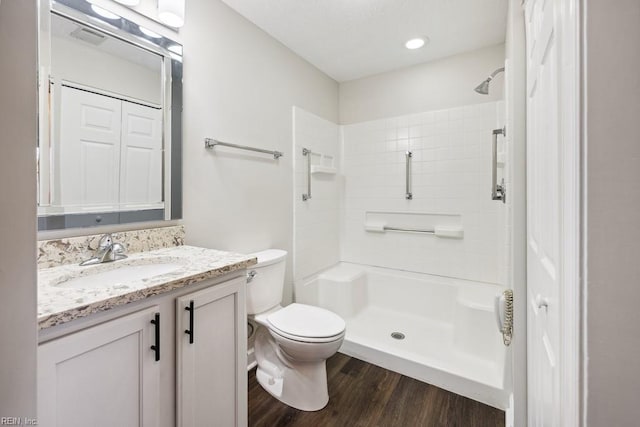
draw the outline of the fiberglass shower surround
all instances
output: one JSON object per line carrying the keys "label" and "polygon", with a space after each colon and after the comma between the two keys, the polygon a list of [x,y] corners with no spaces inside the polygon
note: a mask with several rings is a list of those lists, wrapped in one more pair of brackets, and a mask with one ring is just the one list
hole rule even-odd
{"label": "fiberglass shower surround", "polygon": [[[487,196],[491,183],[491,147],[493,130],[503,124],[503,102],[499,101],[343,126],[343,160],[344,187],[341,244],[341,260],[356,263],[499,284],[505,284],[506,235],[504,206]],[[369,216],[387,212],[386,225],[430,229],[440,226],[460,226],[463,230],[463,239],[448,239],[417,233],[374,233],[365,231],[365,222]],[[405,151],[412,151],[412,200],[405,200]],[[412,214],[416,218],[412,223],[405,219],[400,223],[393,218],[399,213]],[[504,153],[500,152],[499,159],[503,165]]]}
{"label": "fiberglass shower surround", "polygon": [[[493,130],[504,125],[504,103],[499,101],[340,126],[294,107],[294,210],[294,279],[300,280],[343,261],[500,284],[505,284],[506,247],[505,208],[486,195],[491,185],[492,144]],[[383,226],[427,230],[443,227],[453,228],[463,238],[451,239],[420,233],[374,233],[366,230],[372,219]],[[331,156],[341,173],[307,173],[308,160],[314,164],[322,160],[322,156]],[[412,200],[406,200],[407,151],[412,152],[410,178]],[[499,169],[504,166],[504,143],[500,137],[497,159]],[[302,196],[311,184],[314,198],[304,201]],[[312,153],[310,158],[301,153],[306,147]]]}
{"label": "fiberglass shower surround", "polygon": [[[321,306],[339,313],[347,322],[347,334],[341,351],[500,408],[506,407],[505,386],[507,380],[505,352],[495,322],[494,297],[501,292],[506,281],[507,249],[506,204],[492,200],[488,191],[492,183],[492,130],[504,127],[504,103],[499,101],[339,126],[299,109],[294,110],[294,210],[294,284],[296,301]],[[324,155],[334,156],[339,174],[309,174],[310,167],[321,162]],[[504,149],[498,149],[497,163],[504,170]],[[311,185],[313,198],[301,198]],[[401,232],[393,229],[419,230],[422,232]],[[303,148],[317,156],[302,155]],[[499,147],[505,148],[501,137]]]}

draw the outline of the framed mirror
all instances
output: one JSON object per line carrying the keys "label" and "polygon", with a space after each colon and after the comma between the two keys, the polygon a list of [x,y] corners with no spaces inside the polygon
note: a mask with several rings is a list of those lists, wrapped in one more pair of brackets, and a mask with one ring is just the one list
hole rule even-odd
{"label": "framed mirror", "polygon": [[39,66],[40,128],[37,155],[38,165],[38,230],[49,230],[163,220],[180,219],[182,215],[181,167],[182,155],[182,45],[84,0],[43,0],[40,23]]}

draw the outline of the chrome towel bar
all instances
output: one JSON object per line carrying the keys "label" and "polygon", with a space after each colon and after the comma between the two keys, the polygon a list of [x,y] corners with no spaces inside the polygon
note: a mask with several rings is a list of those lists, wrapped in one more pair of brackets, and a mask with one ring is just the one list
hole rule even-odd
{"label": "chrome towel bar", "polygon": [[406,180],[405,184],[406,184],[405,198],[408,200],[412,200],[413,196],[411,188],[411,168],[412,152],[407,150],[405,154],[406,158]]}
{"label": "chrome towel bar", "polygon": [[302,152],[303,156],[307,156],[307,192],[306,194],[302,194],[302,200],[305,201],[312,198],[311,193],[311,156],[312,152],[308,149],[303,147]]}
{"label": "chrome towel bar", "polygon": [[204,143],[205,141],[205,148],[212,148],[217,145],[245,150],[262,153],[269,154],[273,156],[276,161],[280,157],[284,155],[282,152],[257,148],[241,145],[224,142],[209,138],[205,138]]}
{"label": "chrome towel bar", "polygon": [[497,182],[497,170],[498,166],[497,153],[497,143],[498,135],[506,136],[506,130],[504,127],[500,129],[494,129],[492,133],[493,140],[492,141],[492,183],[491,194],[492,200],[500,200],[504,203],[506,203],[506,188],[504,182],[504,177],[499,185]]}

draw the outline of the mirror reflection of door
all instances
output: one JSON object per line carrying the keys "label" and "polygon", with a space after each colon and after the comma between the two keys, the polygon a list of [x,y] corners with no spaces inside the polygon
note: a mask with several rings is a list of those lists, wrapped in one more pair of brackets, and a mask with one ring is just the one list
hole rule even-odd
{"label": "mirror reflection of door", "polygon": [[162,122],[162,115],[159,109],[124,101],[122,101],[122,131],[120,165],[120,205],[123,210],[162,208],[162,140],[161,136]]}
{"label": "mirror reflection of door", "polygon": [[164,208],[163,181],[163,97],[163,60],[162,56],[64,17],[51,14],[51,61],[49,82],[51,98],[49,108],[50,118],[49,141],[41,140],[40,151],[42,160],[48,157],[49,171],[40,177],[40,214],[71,214],[155,210]]}
{"label": "mirror reflection of door", "polygon": [[63,85],[61,92],[60,116],[59,161],[60,167],[55,181],[59,183],[60,204],[65,207],[66,214],[90,211],[112,211],[162,208],[162,118],[161,109],[138,104],[120,99]]}
{"label": "mirror reflection of door", "polygon": [[59,169],[54,174],[54,182],[59,185],[59,203],[66,208],[67,214],[93,208],[97,210],[117,210],[119,202],[118,180],[119,176],[119,158],[121,139],[121,101],[109,97],[67,87],[61,89],[60,128],[59,143],[54,145],[59,157]]}

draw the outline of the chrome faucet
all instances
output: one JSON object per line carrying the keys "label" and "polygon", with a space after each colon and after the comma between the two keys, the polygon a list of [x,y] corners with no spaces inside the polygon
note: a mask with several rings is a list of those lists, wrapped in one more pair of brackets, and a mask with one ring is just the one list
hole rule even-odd
{"label": "chrome faucet", "polygon": [[94,256],[80,263],[80,266],[84,266],[116,261],[116,260],[128,258],[124,253],[125,249],[121,243],[114,243],[111,234],[105,234],[100,238],[97,250]]}

